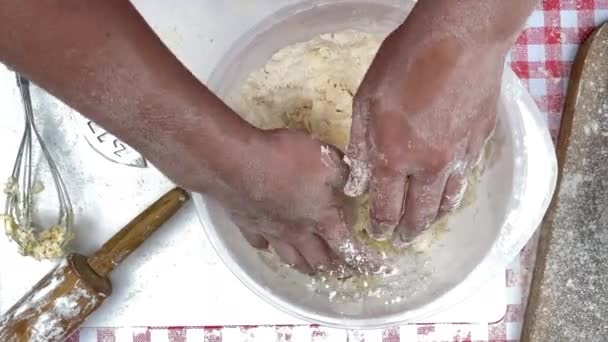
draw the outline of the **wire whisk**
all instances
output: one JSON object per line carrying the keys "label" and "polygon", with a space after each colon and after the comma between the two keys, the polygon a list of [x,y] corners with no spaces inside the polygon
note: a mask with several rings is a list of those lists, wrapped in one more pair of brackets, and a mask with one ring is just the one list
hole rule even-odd
{"label": "wire whisk", "polygon": [[[74,217],[72,205],[64,182],[60,172],[35,124],[30,93],[30,82],[20,74],[16,74],[25,114],[25,125],[24,130],[11,176],[5,188],[7,196],[4,219],[7,235],[19,245],[20,253],[40,259],[53,259],[63,256],[66,245],[71,240]],[[42,159],[47,163],[57,195],[59,206],[58,217],[55,225],[45,229],[37,228],[33,222],[32,213],[35,191],[35,182],[33,172],[33,139],[38,143]]]}

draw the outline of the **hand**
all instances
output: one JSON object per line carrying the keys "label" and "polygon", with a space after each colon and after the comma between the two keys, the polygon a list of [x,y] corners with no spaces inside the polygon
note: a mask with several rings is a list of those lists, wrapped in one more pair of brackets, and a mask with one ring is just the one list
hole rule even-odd
{"label": "hand", "polygon": [[458,207],[465,191],[468,173],[479,160],[481,151],[495,127],[497,102],[507,46],[466,46],[456,39],[424,40],[414,31],[403,26],[390,35],[383,44],[355,97],[350,145],[347,151],[347,159],[352,169],[345,191],[348,195],[358,196],[369,187],[371,225],[369,229],[370,236],[379,240],[392,238],[395,245],[403,246],[408,244],[436,220]]}
{"label": "hand", "polygon": [[[278,130],[263,133],[262,142],[251,143],[257,150],[250,150],[248,155],[240,158],[248,158],[242,170],[224,178],[222,184],[206,190],[223,204],[249,243],[256,248],[265,249],[270,245],[284,262],[305,273],[311,273],[344,263],[359,270],[366,265],[367,256],[361,252],[358,242],[347,221],[352,215],[351,200],[341,192],[348,175],[348,168],[342,161],[342,155],[334,148],[324,145],[301,132],[289,130]],[[189,187],[198,191],[197,177],[192,177]]]}

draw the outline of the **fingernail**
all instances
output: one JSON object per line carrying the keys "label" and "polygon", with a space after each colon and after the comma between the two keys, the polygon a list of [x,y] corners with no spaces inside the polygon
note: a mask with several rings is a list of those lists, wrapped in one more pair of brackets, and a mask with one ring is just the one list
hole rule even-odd
{"label": "fingernail", "polygon": [[464,193],[466,190],[466,188],[463,188],[460,192],[454,195],[451,196],[447,195],[440,209],[444,211],[451,212],[452,212],[462,205],[461,204],[464,198]]}
{"label": "fingernail", "polygon": [[392,232],[395,226],[385,222],[377,223],[373,223],[369,226],[365,228],[369,236],[376,241],[386,241],[391,238]]}
{"label": "fingernail", "polygon": [[393,245],[397,248],[402,249],[408,247],[413,244],[413,242],[415,238],[410,235],[411,234],[405,233],[397,233],[395,238],[393,240]]}
{"label": "fingernail", "polygon": [[330,145],[322,145],[321,148],[322,161],[326,166],[334,168],[338,167],[342,164],[343,160],[341,159],[339,154],[333,149],[335,148]]}
{"label": "fingernail", "polygon": [[390,236],[389,238],[388,234],[378,233],[374,233],[368,230],[367,232],[369,237],[374,240],[379,242],[383,242],[389,240]]}

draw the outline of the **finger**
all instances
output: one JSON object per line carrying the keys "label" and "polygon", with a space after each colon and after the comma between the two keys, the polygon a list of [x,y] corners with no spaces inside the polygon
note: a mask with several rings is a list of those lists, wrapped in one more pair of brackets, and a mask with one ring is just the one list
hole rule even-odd
{"label": "finger", "polygon": [[257,225],[256,221],[238,213],[231,213],[232,220],[239,229],[249,244],[253,247],[257,249],[266,249],[268,246],[268,241],[259,233],[255,233],[259,231],[255,229]]}
{"label": "finger", "polygon": [[376,251],[369,249],[357,239],[354,233],[344,222],[342,215],[337,210],[323,219],[321,227],[318,227],[319,234],[324,240],[332,251],[339,259],[342,262],[357,272],[363,274],[369,274],[390,273],[391,268],[385,265],[386,256]]}
{"label": "finger", "polygon": [[243,229],[239,229],[249,244],[253,247],[257,249],[267,249],[268,247],[268,242],[262,235],[254,233],[249,232]]}
{"label": "finger", "polygon": [[447,180],[439,209],[438,218],[441,218],[457,209],[461,205],[467,186],[467,173],[463,170],[456,170],[450,174]]}
{"label": "finger", "polygon": [[374,171],[373,176],[370,182],[369,196],[370,216],[370,225],[368,228],[368,233],[373,239],[382,241],[389,239],[397,225],[398,225],[403,214],[404,200],[405,196],[407,176],[393,173],[382,168],[377,167]]}
{"label": "finger", "polygon": [[496,129],[498,121],[498,117],[494,114],[487,122],[484,132],[484,136],[487,137],[483,140],[487,141],[494,133]]}
{"label": "finger", "polygon": [[357,197],[361,195],[367,190],[371,174],[371,168],[368,161],[368,151],[367,136],[368,122],[370,110],[370,105],[369,101],[354,101],[353,106],[353,111],[350,140],[345,161],[350,167],[350,171],[348,180],[344,188],[344,193],[349,196],[353,197]]}
{"label": "finger", "polygon": [[299,271],[306,274],[313,274],[313,270],[298,250],[293,246],[280,240],[267,235],[263,237],[265,237],[268,241],[276,253],[282,260],[282,261],[298,270]]}
{"label": "finger", "polygon": [[484,124],[475,131],[470,140],[466,152],[467,158],[470,163],[469,167],[472,168],[478,165],[482,159],[485,148],[488,142],[493,135],[495,131],[498,119],[496,113],[497,99],[493,98],[489,98],[485,102],[482,109],[489,113]]}
{"label": "finger", "polygon": [[333,188],[337,190],[342,191],[346,183],[349,176],[350,171],[348,165],[345,164],[344,160],[344,156],[342,152],[335,147],[331,145],[322,145],[321,148],[321,160],[324,165],[336,172],[333,175],[329,181],[329,185]]}
{"label": "finger", "polygon": [[436,219],[447,179],[447,171],[443,171],[435,176],[415,176],[410,179],[405,202],[405,212],[394,234],[393,241],[396,246],[401,247],[408,244],[424,231],[429,228]]}
{"label": "finger", "polygon": [[474,135],[470,140],[469,144],[467,148],[466,153],[467,167],[469,171],[479,165],[483,158],[485,148],[490,137],[484,133],[480,133]]}
{"label": "finger", "polygon": [[335,258],[332,252],[326,242],[322,240],[319,236],[313,233],[307,233],[299,237],[293,246],[297,249],[314,271],[321,271],[326,270],[335,262]]}

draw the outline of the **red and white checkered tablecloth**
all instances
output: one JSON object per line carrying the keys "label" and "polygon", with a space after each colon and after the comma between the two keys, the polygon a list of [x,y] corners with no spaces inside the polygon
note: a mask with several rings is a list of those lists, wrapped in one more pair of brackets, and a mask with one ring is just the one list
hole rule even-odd
{"label": "red and white checkered tablecloth", "polygon": [[[208,327],[133,328],[82,329],[67,341],[72,342],[182,342],[199,341],[203,342],[242,341],[290,341],[294,342],[307,341],[317,342],[334,341],[396,342],[403,341],[456,341],[503,342],[519,340],[528,289],[530,283],[536,248],[537,238],[533,238],[506,271],[507,293],[507,312],[503,319],[491,324],[454,324],[406,325],[382,330],[366,331],[352,331],[331,329],[315,326]],[[554,138],[558,130],[570,69],[580,44],[596,26],[608,20],[608,0],[543,0],[541,6],[529,18],[526,29],[520,36],[509,57],[513,69],[529,89],[541,110],[547,114]]]}

